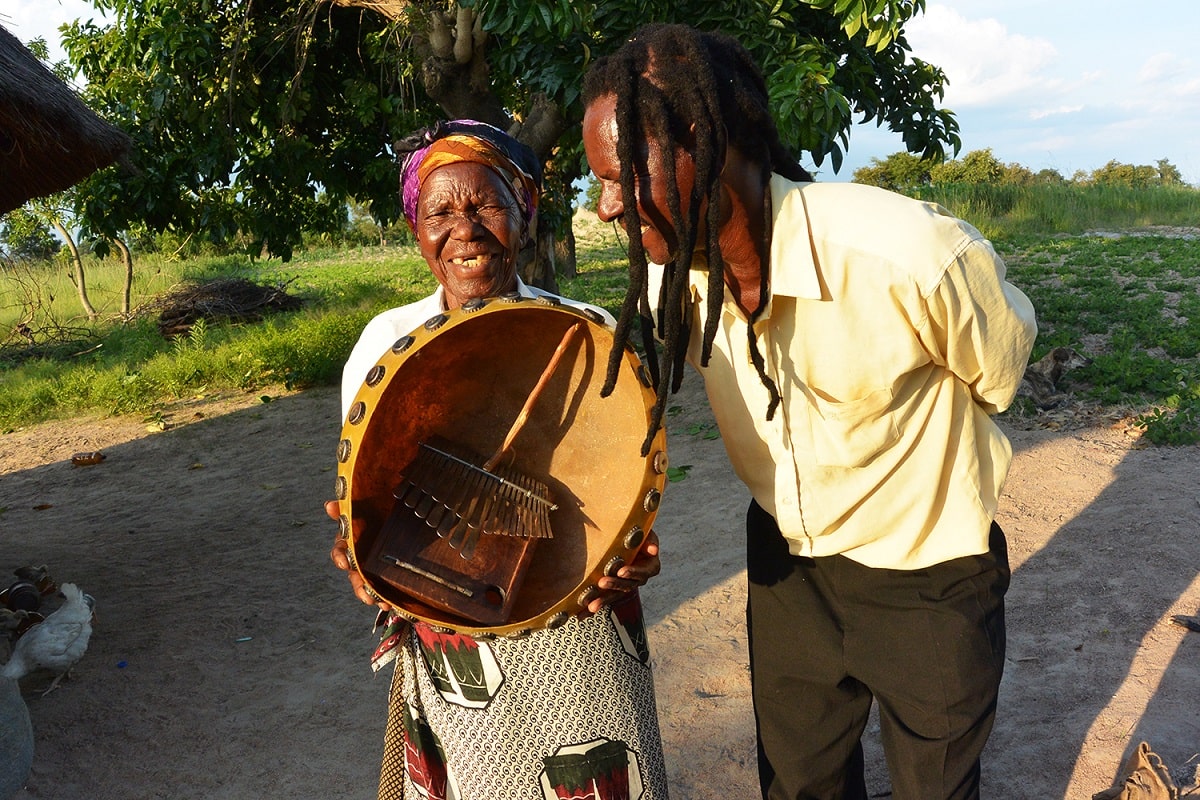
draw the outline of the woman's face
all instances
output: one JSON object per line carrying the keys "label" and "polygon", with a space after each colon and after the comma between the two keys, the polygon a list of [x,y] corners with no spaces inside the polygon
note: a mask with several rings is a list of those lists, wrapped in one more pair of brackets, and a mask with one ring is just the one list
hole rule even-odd
{"label": "woman's face", "polygon": [[495,171],[485,165],[472,162],[460,162],[436,168],[423,182],[418,200],[416,215],[416,234],[420,250],[435,277],[444,289],[448,308],[452,309],[473,298],[494,296],[516,288],[517,255],[522,246],[526,227],[524,218],[512,191]]}
{"label": "woman's face", "polygon": [[[639,163],[634,165],[637,209],[641,219],[642,245],[651,261],[660,264],[669,263],[678,247],[679,237],[672,222],[668,202],[668,183],[664,150],[659,142],[643,142],[635,147]],[[603,222],[616,221],[627,227],[629,220],[625,214],[620,181],[620,162],[617,149],[616,96],[609,93],[598,98],[585,111],[582,133],[586,156],[590,167],[602,187],[596,213]],[[675,147],[673,152],[682,213],[686,219],[690,194],[695,175],[693,163],[689,154],[682,147]]]}

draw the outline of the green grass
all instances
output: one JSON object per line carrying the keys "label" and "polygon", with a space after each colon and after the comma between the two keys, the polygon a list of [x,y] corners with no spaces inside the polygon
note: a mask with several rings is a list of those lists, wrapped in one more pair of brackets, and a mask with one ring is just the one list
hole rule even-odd
{"label": "green grass", "polygon": [[[88,261],[88,292],[101,317],[93,322],[83,317],[64,263],[0,267],[0,430],[82,414],[140,414],[152,417],[182,399],[233,392],[258,392],[273,386],[297,388],[337,382],[343,362],[365,322],[380,310],[424,296],[436,285],[413,247],[302,251],[289,263],[228,257],[177,261],[139,257],[132,305],[142,308],[183,281],[243,277],[264,284],[282,284],[305,301],[303,308],[255,323],[197,325],[190,338],[168,341],[158,333],[155,314],[120,315],[121,267],[114,261]],[[1061,344],[1087,352],[1095,363],[1068,376],[1066,385],[1078,399],[1135,416],[1150,441],[1169,445],[1200,442],[1200,240],[1156,235],[1154,229],[1124,236],[1084,235],[1084,231],[1191,225],[1200,217],[1195,190],[1105,190],[1072,197],[1053,187],[1014,193],[978,191],[937,199],[990,235],[1009,267],[1009,279],[1029,295],[1038,313],[1040,331],[1034,358]],[[578,276],[560,281],[561,293],[618,312],[626,283],[624,240],[611,229],[582,214],[576,222]],[[34,349],[14,331],[18,322],[27,322],[41,337]],[[1010,414],[1035,415],[1031,406],[1019,403]]]}
{"label": "green grass", "polygon": [[589,302],[603,307],[616,317],[619,313],[628,281],[627,276],[628,261],[624,233],[619,234],[613,226],[600,223],[594,216],[582,210],[576,213],[574,227],[577,255],[577,277],[560,280],[560,292],[565,296]]}
{"label": "green grass", "polygon": [[914,196],[941,204],[958,216],[969,221],[989,238],[1024,235],[1077,234],[1100,230],[1127,230],[1152,226],[1192,226],[1200,217],[1200,191],[1187,187],[1157,187],[1137,189],[1117,186],[1030,186],[975,184],[951,184],[923,187],[911,191]]}
{"label": "green grass", "polygon": [[1009,280],[1026,292],[1038,313],[1039,335],[1033,355],[1036,359],[1055,346],[1071,346],[1093,357],[1093,364],[1067,376],[1077,396],[1101,405],[1130,409],[1152,443],[1188,444],[1200,441],[1200,239],[1131,234],[1118,238],[1105,236],[1013,237],[996,243],[1009,268]]}
{"label": "green grass", "polygon": [[[0,354],[0,430],[80,414],[150,414],[182,399],[275,386],[298,388],[337,381],[343,363],[364,324],[380,310],[425,296],[435,284],[415,249],[374,249],[304,254],[286,264],[235,258],[200,259],[183,263],[139,259],[132,303],[135,313],[128,318],[119,315],[122,272],[117,262],[95,261],[87,267],[89,294],[101,317],[93,322],[81,314],[73,284],[58,277],[66,269],[60,264],[39,265],[25,274],[20,264],[0,273],[0,337],[28,317],[31,301],[38,311],[27,323],[38,335],[36,348],[21,347],[24,341],[10,333]],[[274,315],[259,323],[198,325],[187,338],[168,340],[158,333],[156,313],[137,313],[137,309],[150,307],[155,295],[178,287],[184,282],[226,277],[244,277],[263,284],[282,284],[305,301],[302,310]]]}

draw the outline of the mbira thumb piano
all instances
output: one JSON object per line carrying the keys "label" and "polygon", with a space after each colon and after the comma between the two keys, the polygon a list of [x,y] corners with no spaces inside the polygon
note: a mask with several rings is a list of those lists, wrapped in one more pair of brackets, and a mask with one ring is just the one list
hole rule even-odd
{"label": "mbira thumb piano", "polygon": [[667,463],[665,433],[658,430],[646,455],[641,453],[654,397],[645,368],[632,348],[623,351],[614,391],[601,398],[613,338],[596,312],[565,305],[550,297],[524,298],[514,294],[476,301],[434,317],[393,345],[371,370],[350,407],[339,444],[335,493],[341,508],[340,533],[348,540],[350,560],[370,591],[409,618],[479,637],[524,635],[536,629],[560,626],[595,597],[599,577],[615,572],[637,554],[653,522],[664,486]]}

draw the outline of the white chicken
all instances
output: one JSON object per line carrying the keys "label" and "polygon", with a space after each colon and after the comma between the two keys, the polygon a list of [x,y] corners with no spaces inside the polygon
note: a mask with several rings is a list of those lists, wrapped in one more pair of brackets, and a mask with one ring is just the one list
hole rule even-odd
{"label": "white chicken", "polygon": [[95,601],[72,583],[62,583],[59,589],[66,599],[60,607],[26,632],[16,642],[9,660],[0,671],[0,677],[19,679],[39,668],[54,671],[55,677],[42,696],[50,693],[85,653],[92,631],[92,620]]}

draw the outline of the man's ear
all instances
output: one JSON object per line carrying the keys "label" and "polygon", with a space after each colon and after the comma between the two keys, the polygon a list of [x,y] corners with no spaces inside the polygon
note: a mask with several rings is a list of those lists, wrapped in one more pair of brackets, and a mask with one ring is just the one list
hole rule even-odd
{"label": "man's ear", "polygon": [[[689,124],[687,140],[680,145],[691,154],[694,154],[696,150],[696,123]],[[722,122],[722,140],[726,142],[725,149],[719,155],[719,162],[720,166],[718,173],[723,172],[727,160],[728,140],[728,131]]]}

